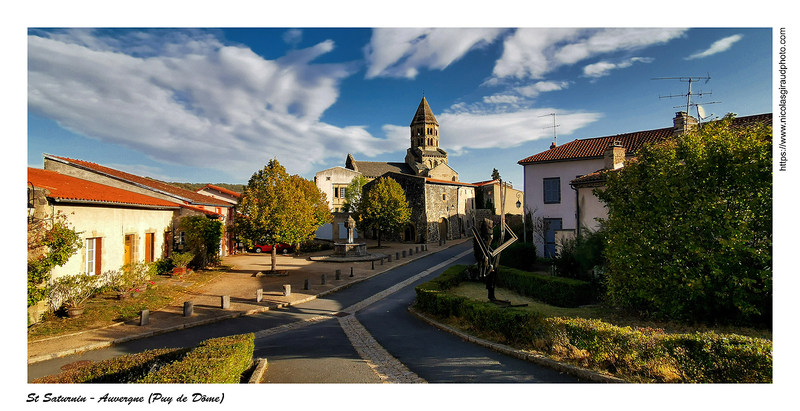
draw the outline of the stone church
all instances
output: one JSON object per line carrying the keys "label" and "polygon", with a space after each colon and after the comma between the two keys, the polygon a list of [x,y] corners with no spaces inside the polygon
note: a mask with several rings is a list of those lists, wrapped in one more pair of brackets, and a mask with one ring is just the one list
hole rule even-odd
{"label": "stone church", "polygon": [[[364,191],[368,191],[379,177],[389,177],[397,181],[404,190],[412,211],[411,220],[402,233],[395,233],[395,239],[411,242],[424,243],[461,238],[469,235],[475,208],[475,185],[458,181],[458,173],[449,166],[447,152],[440,147],[439,125],[425,97],[423,97],[410,124],[410,147],[407,151],[404,162],[376,162],[358,161],[348,154],[345,164],[345,169],[351,170],[373,180],[365,185]],[[363,233],[367,237],[371,237],[375,233]]]}

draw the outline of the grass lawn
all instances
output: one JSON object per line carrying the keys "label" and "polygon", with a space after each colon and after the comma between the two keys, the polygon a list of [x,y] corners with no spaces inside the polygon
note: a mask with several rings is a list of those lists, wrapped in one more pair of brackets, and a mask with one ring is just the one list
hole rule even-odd
{"label": "grass lawn", "polygon": [[[598,319],[611,324],[624,327],[660,328],[669,333],[688,333],[713,331],[719,334],[735,334],[772,340],[772,332],[768,330],[729,326],[710,326],[699,324],[683,324],[679,323],[644,320],[634,316],[626,315],[621,311],[602,306],[594,306],[583,308],[564,308],[552,306],[531,298],[523,296],[509,290],[497,288],[495,294],[497,299],[511,301],[512,304],[529,304],[525,307],[518,307],[513,309],[533,311],[542,313],[549,317],[568,317],[592,319]],[[488,294],[484,284],[479,282],[464,282],[447,292],[478,301],[488,301]]]}
{"label": "grass lawn", "polygon": [[216,268],[195,272],[181,276],[181,281],[191,285],[187,286],[174,285],[170,275],[160,275],[151,279],[155,284],[150,286],[137,297],[132,297],[125,300],[118,300],[116,292],[108,292],[96,295],[86,302],[84,315],[76,318],[71,318],[54,313],[47,313],[41,322],[28,328],[28,341],[34,341],[50,337],[104,327],[115,323],[138,319],[141,310],[148,309],[152,312],[168,306],[182,294],[191,291],[208,282],[224,271],[232,267],[222,266]]}

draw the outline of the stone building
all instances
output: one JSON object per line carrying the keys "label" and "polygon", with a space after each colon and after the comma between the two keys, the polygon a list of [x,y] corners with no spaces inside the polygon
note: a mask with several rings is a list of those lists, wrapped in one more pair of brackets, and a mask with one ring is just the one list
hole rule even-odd
{"label": "stone building", "polygon": [[[353,156],[348,154],[345,164],[345,168],[361,174],[371,181],[364,186],[364,192],[368,191],[378,177],[388,177],[397,181],[404,190],[412,211],[411,220],[402,233],[394,233],[394,239],[411,242],[422,243],[461,238],[470,235],[470,229],[475,208],[475,184],[458,182],[458,173],[449,166],[447,152],[440,147],[439,125],[426,100],[423,96],[410,125],[410,147],[407,152],[404,162],[375,162],[357,161]],[[377,233],[362,233],[367,237],[371,237]]]}

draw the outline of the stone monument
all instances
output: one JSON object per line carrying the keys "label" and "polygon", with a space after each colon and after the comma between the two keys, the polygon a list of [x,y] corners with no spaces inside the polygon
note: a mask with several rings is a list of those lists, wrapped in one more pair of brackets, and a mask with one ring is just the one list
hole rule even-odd
{"label": "stone monument", "polygon": [[345,227],[347,230],[347,243],[334,243],[334,256],[356,257],[367,256],[366,243],[354,243],[354,237],[355,221],[350,215],[345,223]]}

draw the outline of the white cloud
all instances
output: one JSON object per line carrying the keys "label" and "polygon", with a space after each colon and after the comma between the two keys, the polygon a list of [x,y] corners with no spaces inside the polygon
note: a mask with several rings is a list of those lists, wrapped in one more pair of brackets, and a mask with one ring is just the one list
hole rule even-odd
{"label": "white cloud", "polygon": [[584,67],[584,76],[596,78],[609,75],[611,70],[625,68],[632,66],[636,62],[650,63],[655,60],[651,58],[634,57],[617,63],[615,63],[608,61],[601,61],[597,63],[591,64]]}
{"label": "white cloud", "polygon": [[492,43],[504,30],[500,29],[470,28],[466,29],[446,28],[379,28],[374,30],[370,42],[364,49],[367,68],[366,78],[383,77],[415,78],[421,68],[442,70],[462,57],[472,49]]}
{"label": "white cloud", "polygon": [[584,60],[598,55],[621,51],[631,51],[666,42],[683,35],[685,29],[666,28],[660,29],[638,28],[606,29],[570,29],[566,28],[548,29],[527,28],[517,30],[505,39],[503,53],[493,69],[493,81],[510,77],[518,79],[540,79],[550,72],[564,65],[572,65]]}
{"label": "white cloud", "polygon": [[687,60],[706,57],[722,52],[726,51],[731,48],[733,44],[737,42],[743,38],[743,36],[739,34],[731,36],[719,40],[715,42],[707,49],[703,51],[695,53],[690,56],[685,58]]}
{"label": "white cloud", "polygon": [[533,98],[544,92],[556,91],[568,88],[570,82],[564,81],[559,82],[553,81],[540,81],[533,84],[526,86],[519,87],[515,88],[515,91],[526,97]]}
{"label": "white cloud", "polygon": [[302,30],[298,29],[290,29],[283,34],[282,38],[286,43],[291,45],[296,46],[302,41]]}
{"label": "white cloud", "polygon": [[[473,149],[509,148],[518,146],[530,141],[553,138],[551,113],[558,112],[558,135],[568,135],[600,119],[602,115],[597,113],[557,111],[551,108],[538,108],[536,109],[523,109],[515,112],[481,113],[472,111],[446,112],[435,116],[440,125],[441,139],[446,142],[446,150],[454,155]],[[394,126],[384,126],[384,130],[392,141],[402,141],[403,147],[407,147],[408,127]]]}
{"label": "white cloud", "polygon": [[28,36],[28,106],[31,111],[56,121],[63,127],[84,135],[139,151],[160,162],[221,170],[239,179],[246,179],[270,159],[277,158],[293,173],[304,174],[329,158],[341,159],[349,152],[374,155],[396,149],[384,139],[374,138],[362,127],[337,127],[318,121],[323,112],[338,99],[340,81],[357,71],[347,64],[312,64],[314,59],[334,49],[334,42],[326,41],[305,49],[295,50],[276,60],[266,60],[247,48],[223,46],[218,39],[203,32],[161,31],[138,32],[112,39],[83,30],[60,32],[49,37]]}

